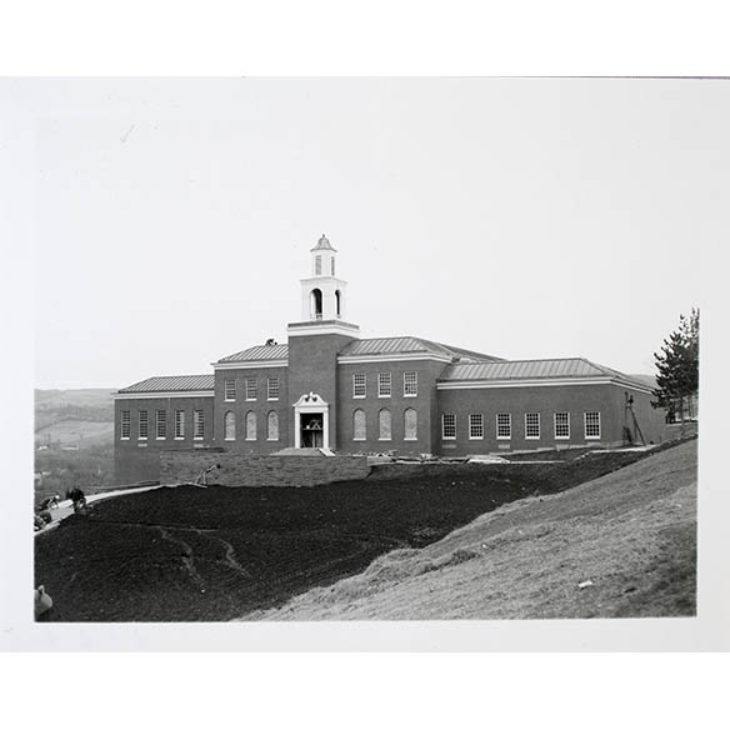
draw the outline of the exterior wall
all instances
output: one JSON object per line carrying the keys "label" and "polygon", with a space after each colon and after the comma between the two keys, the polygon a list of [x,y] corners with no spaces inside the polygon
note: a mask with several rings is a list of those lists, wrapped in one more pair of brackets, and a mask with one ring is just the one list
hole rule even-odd
{"label": "exterior wall", "polygon": [[339,481],[366,478],[370,471],[366,457],[337,456],[333,457],[301,456],[246,456],[230,454],[206,454],[187,451],[163,453],[160,457],[162,481],[168,483],[192,481],[206,468],[215,464],[220,466],[211,480],[218,484],[235,487],[288,486],[312,486]]}
{"label": "exterior wall", "polygon": [[[633,410],[640,429],[647,444],[652,443],[658,444],[667,439],[667,433],[665,419],[667,412],[663,409],[654,409],[651,405],[652,395],[617,385],[612,386],[614,394],[614,412],[613,419],[630,429],[632,437],[634,433],[634,425],[629,412],[626,408],[626,395],[634,397]],[[640,444],[640,440],[638,436],[635,443]]]}
{"label": "exterior wall", "polygon": [[[240,454],[270,454],[293,444],[289,440],[292,416],[292,402],[289,396],[288,369],[284,367],[260,367],[260,368],[218,369],[215,373],[215,444],[230,452]],[[279,440],[269,440],[267,434],[268,414],[272,411],[277,412],[279,420]],[[224,418],[227,411],[232,411],[235,416],[235,440],[225,440]],[[252,410],[256,415],[257,431],[255,440],[246,440],[246,414]],[[268,400],[267,382],[269,377],[279,377],[279,400]],[[245,379],[255,379],[257,383],[257,397],[255,401],[246,400]],[[234,379],[236,387],[236,401],[225,401],[225,382],[229,379]]]}
{"label": "exterior wall", "polygon": [[[133,484],[140,481],[155,481],[160,479],[159,464],[159,453],[163,451],[172,451],[211,447],[214,443],[214,419],[213,415],[214,401],[213,397],[190,397],[181,396],[172,398],[119,398],[115,400],[115,423],[114,440],[115,483],[120,484]],[[193,438],[193,410],[203,410],[205,438],[200,440]],[[156,429],[156,413],[159,409],[167,412],[167,436],[163,439],[158,439]],[[185,434],[183,439],[175,439],[175,410],[183,410],[185,414]],[[130,439],[121,439],[121,411],[130,410]],[[141,439],[139,435],[139,412],[144,410],[148,412],[148,439]]]}
{"label": "exterior wall", "polygon": [[[464,455],[547,448],[561,448],[573,446],[594,446],[598,448],[622,444],[624,420],[624,389],[611,385],[576,385],[513,387],[478,389],[438,390],[438,438],[436,452],[445,455]],[[599,439],[585,439],[584,413],[588,411],[599,411],[601,415],[601,435]],[[554,433],[554,412],[569,412],[570,438],[556,439]],[[497,439],[496,417],[497,413],[512,413],[512,435],[509,440]],[[441,416],[444,412],[456,415],[456,438],[452,440],[441,439]],[[525,413],[540,413],[540,437],[536,439],[525,438]],[[469,439],[469,414],[481,413],[484,417],[484,439]]]}
{"label": "exterior wall", "polygon": [[[436,380],[445,368],[445,363],[428,360],[350,363],[339,365],[337,374],[338,392],[338,451],[345,453],[376,453],[392,451],[405,455],[415,455],[434,452],[434,433],[439,424],[434,424],[436,393]],[[404,411],[410,407],[417,412],[417,441],[405,441]],[[390,441],[379,440],[379,411],[384,408],[390,409],[392,420],[392,437]],[[353,415],[356,409],[362,409],[366,415],[366,440],[354,440],[354,428]],[[417,397],[405,397],[403,391],[403,373],[414,370],[417,374]],[[391,372],[392,393],[390,398],[378,396],[378,376],[380,372]],[[366,398],[353,398],[353,377],[354,373],[364,373],[366,377]]]}
{"label": "exterior wall", "polygon": [[319,394],[329,405],[329,418],[330,448],[339,449],[339,430],[338,408],[337,354],[344,346],[355,338],[339,334],[326,335],[302,335],[289,338],[289,357],[288,380],[289,408],[290,418],[287,433],[289,444],[295,445],[294,422],[292,404],[298,400],[301,395],[311,392]]}

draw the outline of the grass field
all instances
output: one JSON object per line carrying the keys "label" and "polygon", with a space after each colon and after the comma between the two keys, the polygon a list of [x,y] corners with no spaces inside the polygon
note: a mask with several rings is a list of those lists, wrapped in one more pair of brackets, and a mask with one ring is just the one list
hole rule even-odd
{"label": "grass field", "polygon": [[[567,463],[475,465],[459,464],[408,467],[404,470],[382,470],[369,479],[310,488],[272,488],[176,487],[120,497],[96,504],[88,516],[71,516],[52,532],[36,536],[35,585],[43,583],[55,602],[50,621],[218,621],[249,615],[264,618],[293,616],[289,607],[276,617],[266,612],[315,587],[329,587],[364,570],[380,570],[376,558],[391,553],[384,561],[415,559],[456,528],[515,500],[557,493],[637,461],[646,464],[663,456],[635,453],[595,453]],[[614,499],[620,507],[632,495],[654,493],[632,482],[613,498],[598,501],[589,535],[606,519]],[[520,540],[512,535],[515,560],[541,542],[539,533]],[[469,546],[453,550],[444,561],[476,565]],[[584,520],[579,512],[555,518]],[[577,498],[576,504],[590,504],[593,497]],[[569,505],[575,490],[565,495]]]}

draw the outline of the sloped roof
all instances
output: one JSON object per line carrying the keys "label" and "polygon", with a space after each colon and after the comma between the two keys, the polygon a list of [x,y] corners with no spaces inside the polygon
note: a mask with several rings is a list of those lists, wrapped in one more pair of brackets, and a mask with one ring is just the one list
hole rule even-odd
{"label": "sloped roof", "polygon": [[510,380],[533,379],[608,377],[617,378],[646,389],[647,384],[633,377],[607,367],[593,363],[584,358],[558,358],[549,359],[471,363],[458,363],[447,366],[439,381],[444,382],[479,380]]}
{"label": "sloped roof", "polygon": [[321,250],[331,250],[336,252],[326,235],[322,234],[317,243],[310,251]]}
{"label": "sloped roof", "polygon": [[119,390],[118,393],[139,393],[177,391],[185,391],[214,390],[214,375],[208,375],[166,376],[158,376],[149,378]]}
{"label": "sloped roof", "polygon": [[366,339],[359,339],[347,344],[340,352],[339,356],[369,356],[422,353],[448,357],[458,359],[467,359],[477,361],[489,361],[498,359],[491,356],[445,345],[420,338],[409,336],[397,337]]}
{"label": "sloped roof", "polygon": [[227,362],[259,361],[288,359],[288,345],[284,344],[277,344],[275,345],[263,345],[255,346],[222,358],[216,362],[220,363]]}

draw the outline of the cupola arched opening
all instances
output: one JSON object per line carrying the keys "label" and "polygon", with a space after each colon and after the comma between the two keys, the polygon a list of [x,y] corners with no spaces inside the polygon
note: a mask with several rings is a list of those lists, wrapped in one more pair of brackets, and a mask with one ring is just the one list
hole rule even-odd
{"label": "cupola arched opening", "polygon": [[312,290],[310,298],[311,300],[311,314],[313,319],[322,319],[322,292],[318,287]]}
{"label": "cupola arched opening", "polygon": [[341,293],[339,289],[335,291],[336,312],[337,318],[341,317]]}

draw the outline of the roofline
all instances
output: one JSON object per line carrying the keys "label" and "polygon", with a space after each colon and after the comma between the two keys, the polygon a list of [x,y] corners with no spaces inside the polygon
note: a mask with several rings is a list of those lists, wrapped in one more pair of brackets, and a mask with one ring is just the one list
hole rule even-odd
{"label": "roofline", "polygon": [[112,399],[117,400],[154,399],[177,398],[189,398],[214,397],[214,390],[201,389],[199,390],[191,390],[187,391],[183,390],[153,391],[123,392],[118,392],[112,395]]}
{"label": "roofline", "polygon": [[516,378],[493,380],[482,379],[468,380],[436,380],[436,390],[459,390],[500,388],[562,386],[571,385],[615,385],[649,394],[653,394],[653,389],[634,382],[611,376],[605,375],[601,376],[578,376],[531,378]]}
{"label": "roofline", "polygon": [[351,355],[337,356],[337,364],[360,364],[386,362],[409,361],[417,361],[428,360],[446,363],[448,364],[453,362],[453,358],[446,355],[437,354],[426,352],[404,352],[399,353]]}
{"label": "roofline", "polygon": [[288,359],[272,359],[268,360],[226,360],[211,363],[215,370],[249,369],[283,367],[288,367]]}

